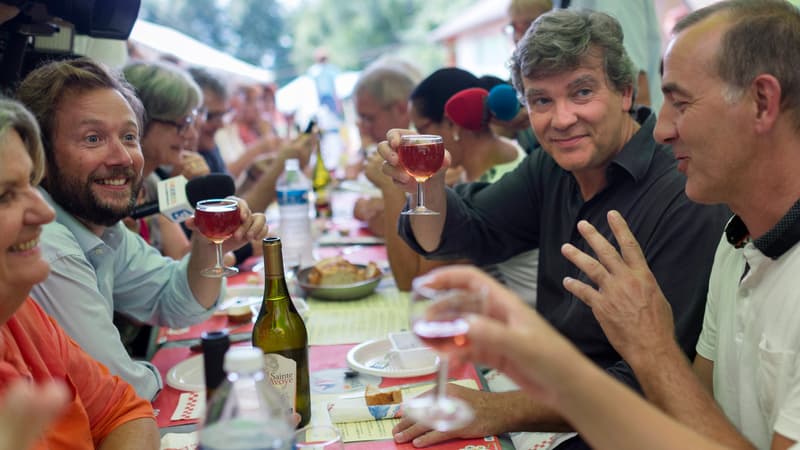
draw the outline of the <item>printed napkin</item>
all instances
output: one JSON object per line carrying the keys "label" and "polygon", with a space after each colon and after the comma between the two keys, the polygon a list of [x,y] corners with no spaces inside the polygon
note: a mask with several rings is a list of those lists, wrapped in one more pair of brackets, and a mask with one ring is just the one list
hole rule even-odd
{"label": "printed napkin", "polygon": [[[550,450],[569,439],[577,435],[577,433],[571,432],[566,433],[558,432],[518,432],[516,433],[510,433],[511,440],[517,450]],[[503,392],[519,390],[519,387],[509,378],[497,370],[492,370],[486,374],[485,378],[490,391],[495,392]]]}
{"label": "printed napkin", "polygon": [[177,406],[171,417],[171,421],[180,421],[198,419],[202,416],[205,409],[205,391],[200,391],[198,392],[187,392],[181,393]]}

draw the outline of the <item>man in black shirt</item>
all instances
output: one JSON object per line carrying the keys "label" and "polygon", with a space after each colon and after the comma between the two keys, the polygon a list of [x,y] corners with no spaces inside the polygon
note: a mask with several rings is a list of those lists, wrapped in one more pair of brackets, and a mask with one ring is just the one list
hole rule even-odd
{"label": "man in black shirt", "polygon": [[[565,242],[590,252],[575,226],[581,220],[589,220],[606,238],[613,239],[605,214],[615,208],[627,219],[670,303],[675,317],[675,333],[684,351],[691,357],[702,323],[707,284],[714,251],[729,213],[725,207],[695,205],[684,195],[685,177],[676,170],[676,162],[669,147],[655,143],[652,134],[656,117],[646,108],[633,109],[634,68],[622,45],[622,33],[618,22],[604,13],[561,10],[542,15],[520,42],[512,60],[513,82],[528,106],[530,121],[544,151],[532,154],[514,170],[494,184],[474,183],[452,190],[444,188],[443,169],[426,183],[426,206],[442,214],[438,216],[401,216],[400,230],[412,248],[431,258],[469,258],[479,265],[495,263],[532,248],[540,248],[537,310],[593,361],[625,384],[638,387],[630,368],[609,343],[589,308],[561,287],[564,276],[585,280],[586,276],[561,256],[560,249]],[[405,419],[395,430],[395,440],[422,446],[453,437],[474,437],[513,431],[560,431],[570,429],[557,413],[533,402],[522,392],[490,393],[453,388],[449,390],[466,399],[476,411],[476,420],[464,429],[442,434]],[[401,168],[395,149],[402,132],[394,131],[378,149],[387,161],[384,171],[411,193],[416,184]],[[572,440],[558,448],[584,447],[583,442]]]}

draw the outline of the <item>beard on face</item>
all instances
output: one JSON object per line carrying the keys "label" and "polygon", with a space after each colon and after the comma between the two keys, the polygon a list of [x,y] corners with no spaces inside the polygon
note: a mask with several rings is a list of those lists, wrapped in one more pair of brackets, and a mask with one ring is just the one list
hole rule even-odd
{"label": "beard on face", "polygon": [[[130,215],[135,204],[142,184],[142,177],[137,175],[131,168],[112,168],[109,173],[102,177],[92,175],[84,182],[75,178],[66,176],[53,164],[48,164],[47,176],[42,183],[55,202],[72,215],[90,223],[106,227],[114,225],[122,219]],[[103,202],[93,192],[92,187],[97,179],[124,177],[133,180],[131,195],[125,206],[117,206]]]}

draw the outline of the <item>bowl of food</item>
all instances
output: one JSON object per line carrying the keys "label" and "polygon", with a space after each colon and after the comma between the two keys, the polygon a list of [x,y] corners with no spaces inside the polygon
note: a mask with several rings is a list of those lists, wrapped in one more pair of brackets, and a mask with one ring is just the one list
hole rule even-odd
{"label": "bowl of food", "polygon": [[313,266],[302,269],[297,274],[298,285],[302,288],[306,296],[326,300],[353,300],[363,298],[373,293],[382,278],[382,273],[375,263],[371,262],[366,265],[353,264],[341,257],[335,257],[322,260]]}

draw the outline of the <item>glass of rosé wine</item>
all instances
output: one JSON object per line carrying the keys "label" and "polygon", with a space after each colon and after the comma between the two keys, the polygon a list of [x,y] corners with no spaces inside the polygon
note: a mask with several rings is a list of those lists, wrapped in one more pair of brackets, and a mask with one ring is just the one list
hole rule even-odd
{"label": "glass of ros\u00e9 wine", "polygon": [[216,245],[216,262],[214,266],[202,270],[201,275],[213,278],[227,277],[238,273],[238,268],[225,266],[223,262],[222,243],[231,236],[241,226],[242,222],[237,200],[225,199],[210,199],[197,202],[195,210],[195,225],[200,232]]}
{"label": "glass of ros\u00e9 wine", "polygon": [[461,399],[447,395],[446,388],[448,379],[449,361],[448,354],[469,344],[467,334],[469,327],[466,316],[472,314],[484,314],[486,291],[477,292],[461,289],[435,289],[424,284],[429,280],[425,277],[418,277],[413,281],[409,315],[412,332],[425,344],[431,347],[439,356],[439,363],[437,379],[432,395],[416,396],[403,403],[403,414],[422,424],[443,432],[461,428],[470,423],[474,418],[474,413],[471,407]]}
{"label": "glass of ros\u00e9 wine", "polygon": [[402,212],[403,215],[437,215],[440,213],[429,209],[424,204],[423,183],[441,168],[444,158],[444,145],[441,136],[433,135],[403,135],[398,149],[399,160],[405,171],[417,180],[417,207]]}

